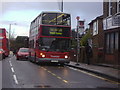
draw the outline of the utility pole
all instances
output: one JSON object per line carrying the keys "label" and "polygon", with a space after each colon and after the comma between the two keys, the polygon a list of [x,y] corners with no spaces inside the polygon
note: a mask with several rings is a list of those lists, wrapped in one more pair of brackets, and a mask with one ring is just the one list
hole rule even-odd
{"label": "utility pole", "polygon": [[10,39],[11,29],[11,25],[13,24],[9,24],[9,52],[10,50]]}
{"label": "utility pole", "polygon": [[78,30],[79,28],[79,21],[80,17],[78,16],[76,17],[77,21],[77,61],[76,65],[79,65],[78,60],[79,62],[79,58],[80,48],[80,43]]}
{"label": "utility pole", "polygon": [[16,25],[16,23],[12,23],[14,24],[9,24],[9,51],[10,49],[10,45],[11,33],[11,27],[12,25]]}

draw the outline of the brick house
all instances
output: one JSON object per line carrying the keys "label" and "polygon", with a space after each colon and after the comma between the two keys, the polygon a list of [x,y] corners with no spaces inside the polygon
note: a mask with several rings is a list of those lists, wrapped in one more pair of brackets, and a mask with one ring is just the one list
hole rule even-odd
{"label": "brick house", "polygon": [[93,57],[91,60],[92,60],[91,63],[103,63],[104,61],[104,56],[103,52],[104,44],[104,34],[102,21],[103,19],[103,15],[98,17],[97,17],[89,23],[90,28],[89,26],[89,28],[91,32],[92,36],[91,40],[92,38],[92,43]]}
{"label": "brick house", "polygon": [[90,22],[89,24],[92,35],[92,44],[93,54],[92,63],[101,63],[117,65],[119,64],[120,66],[120,56],[119,58],[120,54],[120,0],[114,0],[114,2],[110,0],[106,1],[108,2],[103,2],[103,15],[98,17]]}
{"label": "brick house", "polygon": [[103,22],[104,38],[104,49],[105,47],[104,51],[105,49],[104,54],[105,56],[104,57],[105,63],[117,65],[120,64],[120,56],[119,58],[120,54],[120,0],[114,0],[117,2],[111,2],[113,1],[109,0],[109,2],[103,2]]}

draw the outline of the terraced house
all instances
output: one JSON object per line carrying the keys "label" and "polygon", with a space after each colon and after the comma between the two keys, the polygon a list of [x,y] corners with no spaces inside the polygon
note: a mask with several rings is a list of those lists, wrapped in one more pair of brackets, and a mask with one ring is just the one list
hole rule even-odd
{"label": "terraced house", "polygon": [[114,66],[120,65],[120,56],[119,58],[120,54],[120,0],[104,0],[103,5],[103,15],[97,17],[89,23],[90,28],[92,35],[92,41],[93,57],[91,63],[104,64],[109,64],[116,65]]}
{"label": "terraced house", "polygon": [[117,65],[119,64],[120,66],[120,56],[119,58],[120,54],[120,0],[116,0],[112,1],[114,0],[109,0],[109,2],[104,2],[103,5],[103,22],[104,38],[104,46],[105,50],[104,57],[105,62],[108,63]]}
{"label": "terraced house", "polygon": [[92,38],[92,46],[93,56],[91,60],[91,63],[98,63],[96,64],[100,63],[104,63],[104,54],[103,56],[104,52],[104,37],[103,24],[102,19],[103,21],[103,15],[97,17],[89,23],[90,28],[89,28],[91,32],[92,36],[91,40]]}

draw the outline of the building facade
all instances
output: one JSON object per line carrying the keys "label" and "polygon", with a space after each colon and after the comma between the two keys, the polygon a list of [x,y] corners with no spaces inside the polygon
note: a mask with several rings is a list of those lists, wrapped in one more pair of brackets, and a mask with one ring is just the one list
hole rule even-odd
{"label": "building facade", "polygon": [[103,16],[100,16],[90,22],[89,24],[89,28],[91,32],[92,36],[91,40],[92,38],[92,45],[93,55],[91,63],[104,63],[104,50],[103,52],[104,48],[104,34],[102,20],[103,20]]}
{"label": "building facade", "polygon": [[115,2],[112,2],[112,0],[107,1],[109,2],[103,2],[103,22],[104,38],[104,57],[105,63],[118,65],[119,64],[120,66],[120,56],[119,58],[120,54],[120,0],[115,0]]}

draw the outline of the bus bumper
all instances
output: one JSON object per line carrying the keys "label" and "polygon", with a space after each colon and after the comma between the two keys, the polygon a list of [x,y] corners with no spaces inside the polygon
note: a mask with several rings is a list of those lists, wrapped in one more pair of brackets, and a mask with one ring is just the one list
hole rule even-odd
{"label": "bus bumper", "polygon": [[50,58],[37,58],[36,62],[41,63],[69,63],[70,61],[70,59],[66,59],[60,58],[58,59],[54,58],[56,59]]}

